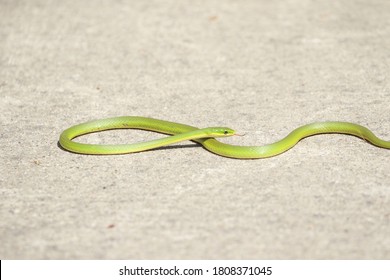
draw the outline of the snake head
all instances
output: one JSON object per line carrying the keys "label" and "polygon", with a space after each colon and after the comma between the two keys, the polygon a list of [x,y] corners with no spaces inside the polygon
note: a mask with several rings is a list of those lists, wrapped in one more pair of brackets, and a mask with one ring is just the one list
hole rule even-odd
{"label": "snake head", "polygon": [[233,129],[225,127],[211,127],[204,129],[205,135],[206,133],[208,137],[227,137],[235,135],[235,131]]}

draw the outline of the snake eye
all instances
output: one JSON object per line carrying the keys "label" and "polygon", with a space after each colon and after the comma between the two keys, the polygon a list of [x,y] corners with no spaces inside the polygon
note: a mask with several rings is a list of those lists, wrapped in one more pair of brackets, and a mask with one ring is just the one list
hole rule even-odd
{"label": "snake eye", "polygon": [[227,135],[228,133],[228,131],[226,129],[224,132],[224,135]]}

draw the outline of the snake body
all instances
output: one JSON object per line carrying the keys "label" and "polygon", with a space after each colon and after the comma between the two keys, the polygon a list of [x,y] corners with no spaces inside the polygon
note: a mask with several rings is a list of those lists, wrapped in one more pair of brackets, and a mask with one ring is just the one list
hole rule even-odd
{"label": "snake body", "polygon": [[[77,153],[86,154],[121,154],[138,152],[156,148],[187,140],[195,141],[211,152],[226,157],[242,159],[251,159],[266,158],[278,155],[288,150],[294,146],[302,139],[312,135],[333,133],[353,135],[363,139],[378,147],[390,149],[390,141],[383,140],[374,135],[368,128],[354,123],[342,122],[320,122],[308,124],[297,128],[290,133],[284,138],[277,142],[271,144],[260,146],[239,146],[226,144],[214,139],[218,137],[224,137],[236,135],[233,129],[222,127],[215,127],[200,129],[196,127],[178,123],[143,117],[131,116],[125,116],[92,121],[73,126],[63,131],[60,136],[59,143],[66,150]],[[132,129],[130,128],[152,131],[172,135],[167,137],[150,141],[132,144],[110,145],[85,144],[72,141],[73,138],[86,134],[101,131],[115,129]]]}

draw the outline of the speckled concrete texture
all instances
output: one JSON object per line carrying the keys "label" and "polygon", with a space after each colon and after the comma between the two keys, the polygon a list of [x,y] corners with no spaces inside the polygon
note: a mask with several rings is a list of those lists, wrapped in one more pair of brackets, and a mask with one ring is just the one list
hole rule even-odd
{"label": "speckled concrete texture", "polygon": [[[0,195],[0,259],[390,259],[390,151],[375,147],[358,138],[342,135],[323,135],[305,139],[291,150],[279,156],[263,160],[234,160],[217,156],[190,142],[177,145],[173,148],[122,156],[90,156],[67,153],[56,146],[62,129],[87,120],[126,115],[138,115],[179,122],[200,127],[227,126],[246,133],[245,137],[228,138],[222,141],[242,145],[260,145],[279,140],[296,127],[311,122],[333,120],[355,122],[368,127],[382,138],[390,140],[390,0],[313,1],[309,0],[267,1],[244,0],[240,1],[111,1],[0,0]],[[123,143],[155,138],[156,134],[137,131],[121,130],[85,136],[79,139],[90,143]]]}

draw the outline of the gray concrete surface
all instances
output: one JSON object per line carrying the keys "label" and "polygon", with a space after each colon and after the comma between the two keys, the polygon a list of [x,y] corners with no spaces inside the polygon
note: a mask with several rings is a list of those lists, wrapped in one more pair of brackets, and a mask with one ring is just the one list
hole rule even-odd
{"label": "gray concrete surface", "polygon": [[[278,140],[297,126],[316,121],[335,120],[355,122],[369,127],[379,136],[390,140],[390,0],[311,1],[307,0],[272,1],[108,1],[0,0],[0,95],[1,123],[0,138],[1,152],[0,259],[7,259],[369,259],[390,259],[390,151],[374,147],[357,138],[340,135],[326,135],[307,138],[285,154],[265,160],[235,160],[219,157],[191,143],[185,143],[176,148],[122,156],[88,156],[69,153],[57,148],[57,141],[62,129],[88,120],[125,115],[147,116],[199,126],[228,126],[248,134],[244,137],[223,140],[228,143],[260,145]],[[156,134],[136,131],[113,131],[84,137],[79,141],[115,143],[154,138]]]}

